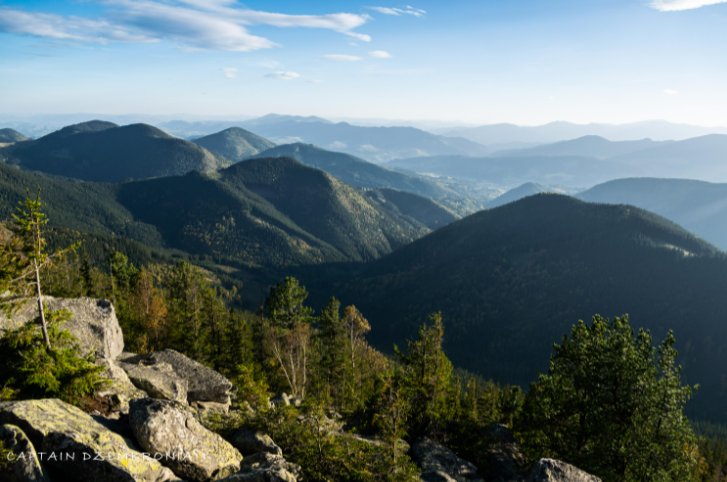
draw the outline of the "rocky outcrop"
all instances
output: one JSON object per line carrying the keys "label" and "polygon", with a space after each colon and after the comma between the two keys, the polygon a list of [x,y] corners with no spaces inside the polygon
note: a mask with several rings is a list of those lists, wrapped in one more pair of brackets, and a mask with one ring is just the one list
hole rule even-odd
{"label": "rocky outcrop", "polygon": [[489,454],[487,467],[488,471],[487,475],[489,480],[498,481],[524,481],[527,473],[522,471],[527,468],[527,463],[521,447],[515,439],[511,431],[506,425],[500,424],[494,424],[489,427],[487,436],[489,444],[488,448]]}
{"label": "rocky outcrop", "polygon": [[534,466],[527,481],[530,482],[601,482],[601,479],[585,472],[573,466],[561,461],[552,459],[540,459]]}
{"label": "rocky outcrop", "polygon": [[105,358],[99,358],[95,362],[106,369],[99,375],[108,380],[107,385],[97,394],[102,397],[107,396],[111,396],[117,405],[120,412],[128,414],[128,402],[131,400],[148,396],[146,392],[137,388],[131,381],[125,371],[113,361]]}
{"label": "rocky outcrop", "polygon": [[281,456],[268,453],[259,453],[254,455],[244,458],[241,464],[241,470],[237,473],[221,480],[220,482],[296,482],[300,476],[301,472],[301,467],[296,464],[288,462]]}
{"label": "rocky outcrop", "polygon": [[[68,330],[78,341],[83,353],[95,352],[97,356],[109,359],[115,359],[123,350],[124,345],[122,332],[118,322],[114,308],[110,301],[87,298],[79,298],[75,299],[44,297],[48,312],[65,309],[71,312],[72,318],[63,324],[63,329]],[[17,328],[39,316],[37,304],[33,302],[29,302],[9,318],[4,313],[0,312],[0,333],[6,329]]]}
{"label": "rocky outcrop", "polygon": [[178,377],[188,382],[187,399],[190,403],[195,401],[206,402],[215,402],[225,404],[229,403],[232,384],[228,379],[219,373],[171,349],[164,350],[144,355],[139,355],[121,360],[125,363],[151,367],[159,365],[169,365]]}
{"label": "rocky outcrop", "polygon": [[176,454],[177,457],[163,459],[162,463],[172,469],[174,473],[186,480],[200,482],[223,477],[237,472],[240,468],[241,454],[220,436],[204,428],[183,405],[172,401],[149,399],[133,400],[130,405],[129,421],[137,441],[148,453]]}
{"label": "rocky outcrop", "polygon": [[25,434],[19,427],[10,424],[0,426],[0,438],[5,448],[12,452],[8,456],[8,460],[10,467],[10,473],[4,475],[3,482],[48,482],[47,474],[40,462],[36,451],[32,443]]}
{"label": "rocky outcrop", "polygon": [[143,454],[132,441],[110,430],[79,409],[56,399],[43,399],[0,403],[0,423],[15,425],[23,431],[42,456],[40,460],[52,474],[58,474],[62,480],[85,480],[101,482],[164,482],[178,479],[173,473],[147,454]]}
{"label": "rocky outcrop", "polygon": [[230,440],[233,446],[244,456],[252,455],[263,452],[275,455],[282,455],[282,449],[273,441],[271,437],[263,433],[245,429],[240,429],[235,432]]}
{"label": "rocky outcrop", "polygon": [[477,468],[471,463],[458,457],[454,452],[445,446],[437,442],[425,437],[414,444],[411,448],[411,454],[413,459],[422,470],[421,480],[435,480],[443,474],[457,481],[472,480],[477,480]]}
{"label": "rocky outcrop", "polygon": [[125,371],[130,381],[135,387],[146,392],[150,397],[178,402],[183,404],[187,404],[188,386],[188,382],[178,376],[169,364],[159,364],[151,366],[137,365],[121,362],[117,362],[120,367]]}

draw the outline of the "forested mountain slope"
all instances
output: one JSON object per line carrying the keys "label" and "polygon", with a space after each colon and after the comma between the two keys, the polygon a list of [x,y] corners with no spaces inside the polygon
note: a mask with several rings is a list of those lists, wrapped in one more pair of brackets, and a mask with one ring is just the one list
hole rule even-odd
{"label": "forested mountain slope", "polygon": [[229,160],[190,142],[172,137],[159,129],[145,124],[134,124],[121,127],[109,122],[93,121],[66,127],[33,141],[22,142],[0,149],[0,159],[28,170],[35,170],[62,176],[98,182],[117,182],[130,178],[137,179],[184,174],[193,170],[212,171],[231,164]]}
{"label": "forested mountain slope", "polygon": [[585,201],[615,204],[630,204],[656,213],[673,221],[724,250],[727,250],[727,184],[682,179],[631,178],[611,181],[596,186],[584,192],[577,194],[576,197]]}
{"label": "forested mountain slope", "polygon": [[356,189],[319,170],[308,167],[291,158],[247,160],[222,171],[206,174],[195,171],[186,175],[112,184],[59,180],[24,172],[14,167],[0,164],[0,220],[9,219],[18,203],[25,195],[25,187],[41,187],[51,221],[55,225],[82,231],[121,235],[156,248],[175,248],[194,254],[204,254],[249,265],[270,267],[338,261],[365,261],[381,256],[457,218],[452,213],[429,199],[407,193]]}
{"label": "forested mountain slope", "polygon": [[254,155],[275,147],[275,144],[253,133],[238,127],[231,127],[220,132],[195,139],[192,142],[210,151],[220,155],[232,161],[237,162]]}
{"label": "forested mountain slope", "polygon": [[545,372],[551,347],[579,319],[589,320],[595,313],[611,317],[629,313],[633,326],[649,328],[657,339],[663,339],[668,329],[674,329],[687,382],[703,385],[690,408],[714,419],[726,419],[724,410],[727,400],[723,385],[727,355],[727,325],[723,319],[727,308],[727,260],[721,251],[664,218],[635,207],[592,204],[558,194],[540,194],[490,210],[483,211],[453,223],[370,264],[357,273],[340,273],[325,281],[312,279],[307,286],[320,297],[334,292],[344,304],[355,303],[373,325],[372,338],[377,347],[390,351],[392,343],[402,344],[432,312],[442,311],[447,331],[445,347],[455,366],[460,366],[505,383],[527,384],[535,378],[536,371]]}
{"label": "forested mountain slope", "polygon": [[12,143],[29,140],[30,138],[13,129],[9,128],[2,128],[0,131],[0,144],[7,143]]}

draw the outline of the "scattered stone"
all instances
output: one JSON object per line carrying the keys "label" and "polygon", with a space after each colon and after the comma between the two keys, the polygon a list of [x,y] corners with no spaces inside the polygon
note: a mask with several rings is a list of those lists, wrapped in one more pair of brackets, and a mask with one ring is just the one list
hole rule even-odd
{"label": "scattered stone", "polygon": [[291,405],[290,401],[290,397],[284,392],[280,392],[274,397],[270,399],[270,404],[275,407],[279,406],[289,406]]}
{"label": "scattered stone", "polygon": [[288,462],[281,456],[268,453],[259,453],[248,457],[245,457],[241,464],[241,470],[237,473],[221,480],[220,482],[296,482],[300,476],[301,472],[301,466]]}
{"label": "scattered stone", "polygon": [[233,384],[225,377],[216,371],[197,362],[172,349],[166,349],[144,355],[139,355],[125,359],[124,362],[148,366],[154,366],[162,364],[169,365],[180,378],[188,381],[187,399],[190,403],[195,401],[214,402],[225,404],[230,403],[230,392]]}
{"label": "scattered stone", "polygon": [[454,452],[445,446],[437,442],[425,437],[413,445],[411,449],[412,457],[422,470],[423,473],[437,472],[441,472],[458,481],[464,478],[474,478],[477,472],[477,468],[471,463],[458,457]]}
{"label": "scattered stone", "polygon": [[187,403],[188,391],[188,383],[186,379],[180,378],[170,365],[165,363],[148,366],[130,364],[125,362],[117,362],[120,367],[125,371],[132,384],[139,389],[145,391],[151,397],[166,400],[174,401],[185,404]]}
{"label": "scattered stone", "polygon": [[244,456],[252,455],[258,453],[264,452],[276,455],[282,455],[282,449],[273,441],[271,437],[263,433],[245,429],[240,429],[234,433],[231,439],[232,445]]}
{"label": "scattered stone", "polygon": [[601,482],[601,479],[585,472],[573,466],[561,461],[552,459],[539,459],[533,467],[527,482]]}
{"label": "scattered stone", "polygon": [[447,473],[440,471],[435,472],[425,472],[420,475],[420,480],[423,482],[457,482],[457,480],[451,477]]}
{"label": "scattered stone", "polygon": [[162,466],[160,462],[142,454],[133,441],[109,430],[79,409],[56,399],[42,399],[0,403],[0,423],[16,425],[24,432],[35,447],[40,447],[39,458],[52,474],[58,474],[65,480],[76,480],[106,482],[164,482],[178,480],[172,471]]}
{"label": "scattered stone", "polygon": [[24,432],[19,427],[12,425],[2,425],[0,428],[0,438],[5,448],[12,452],[12,460],[8,459],[11,469],[11,473],[5,476],[5,482],[48,482],[47,475],[38,458],[35,448]]}
{"label": "scattered stone", "polygon": [[105,371],[99,375],[109,380],[109,384],[104,389],[97,394],[100,396],[111,396],[119,411],[126,414],[128,413],[128,402],[131,400],[148,396],[146,392],[137,388],[131,381],[125,371],[116,363],[110,359],[102,358],[98,358],[95,363],[105,367]]}
{"label": "scattered stone", "polygon": [[242,457],[238,451],[221,437],[203,427],[183,405],[172,401],[151,399],[137,399],[131,402],[129,420],[137,441],[148,453],[176,454],[177,457],[162,459],[162,463],[172,469],[178,476],[191,481],[202,482],[227,476],[238,471]]}
{"label": "scattered stone", "polygon": [[[110,359],[114,359],[122,353],[124,347],[122,331],[119,325],[113,305],[107,300],[98,300],[90,298],[57,298],[47,296],[43,298],[49,312],[65,309],[72,313],[72,317],[62,325],[63,329],[68,331],[77,339],[83,353],[95,352],[97,356]],[[37,303],[29,302],[13,314],[9,320],[4,313],[0,313],[0,333],[6,329],[17,328],[39,316]]]}
{"label": "scattered stone", "polygon": [[489,428],[487,436],[490,442],[488,449],[489,453],[488,462],[488,478],[492,480],[513,481],[520,481],[525,480],[527,472],[522,473],[527,464],[524,454],[521,447],[515,439],[511,431],[506,425],[500,424],[492,424]]}
{"label": "scattered stone", "polygon": [[229,413],[231,403],[206,402],[196,401],[191,403],[191,405],[199,410],[215,413],[225,414]]}

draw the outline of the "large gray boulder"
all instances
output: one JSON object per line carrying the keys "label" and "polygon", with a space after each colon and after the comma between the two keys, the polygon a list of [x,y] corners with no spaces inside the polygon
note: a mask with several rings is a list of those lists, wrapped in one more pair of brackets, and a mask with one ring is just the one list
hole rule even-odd
{"label": "large gray boulder", "polygon": [[10,473],[3,474],[2,480],[5,482],[48,482],[47,474],[40,462],[36,451],[32,443],[25,434],[19,427],[10,424],[0,426],[0,440],[6,449],[12,451],[8,456],[9,467]]}
{"label": "large gray boulder", "polygon": [[242,457],[238,451],[221,437],[202,426],[185,406],[175,402],[148,398],[135,400],[130,403],[129,421],[137,441],[148,453],[176,454],[176,457],[162,459],[162,463],[169,467],[180,477],[190,481],[201,482],[231,475],[239,470]]}
{"label": "large gray boulder", "polygon": [[188,388],[188,381],[178,376],[171,366],[165,363],[149,366],[131,364],[117,361],[118,366],[125,372],[133,385],[138,389],[145,391],[150,397],[178,402],[183,404],[187,404]]}
{"label": "large gray boulder", "polygon": [[97,394],[101,396],[111,396],[118,405],[119,411],[126,414],[128,413],[128,401],[138,398],[143,398],[149,396],[146,392],[138,388],[132,383],[127,374],[118,364],[109,359],[103,358],[96,359],[97,364],[104,367],[104,371],[99,375],[108,380],[108,384]]}
{"label": "large gray boulder", "polygon": [[601,479],[585,472],[573,466],[561,461],[552,459],[540,459],[533,467],[527,482],[601,482]]}
{"label": "large gray boulder", "polygon": [[39,451],[40,462],[44,464],[52,474],[57,474],[64,480],[77,480],[101,482],[157,482],[178,481],[177,477],[148,454],[144,455],[133,441],[110,430],[79,409],[56,399],[42,399],[0,403],[0,424],[11,424],[20,428]]}
{"label": "large gray boulder", "polygon": [[455,480],[460,481],[476,478],[477,468],[471,463],[459,457],[451,450],[440,443],[425,437],[416,442],[411,448],[412,458],[422,470],[422,480],[434,479],[437,473],[442,473]]}
{"label": "large gray boulder", "polygon": [[[113,305],[107,300],[98,300],[90,298],[56,298],[47,296],[43,298],[49,312],[65,309],[72,313],[72,317],[62,325],[63,329],[68,330],[78,341],[83,353],[95,352],[97,356],[113,359],[122,353],[124,347],[122,330],[119,325]],[[6,329],[17,328],[39,316],[37,303],[30,301],[8,318],[4,313],[0,312],[0,333]]]}
{"label": "large gray boulder", "polygon": [[268,453],[259,453],[248,457],[245,457],[241,464],[241,468],[239,472],[221,480],[220,482],[297,482],[301,474],[301,466],[288,462],[281,456]]}
{"label": "large gray boulder", "polygon": [[188,382],[187,400],[191,403],[196,401],[205,402],[215,402],[225,404],[229,403],[232,384],[228,379],[216,371],[197,362],[172,349],[168,349],[144,355],[140,355],[122,360],[126,363],[136,364],[150,367],[161,364],[168,364],[180,378]]}
{"label": "large gray boulder", "polygon": [[521,481],[525,479],[527,474],[527,462],[521,447],[515,439],[511,431],[506,425],[500,424],[492,424],[488,429],[488,450],[489,454],[487,467],[488,471],[488,480],[499,481]]}
{"label": "large gray boulder", "polygon": [[274,442],[270,436],[253,430],[241,429],[235,432],[231,438],[231,444],[244,456],[252,455],[258,453],[264,452],[276,455],[282,455],[282,449]]}

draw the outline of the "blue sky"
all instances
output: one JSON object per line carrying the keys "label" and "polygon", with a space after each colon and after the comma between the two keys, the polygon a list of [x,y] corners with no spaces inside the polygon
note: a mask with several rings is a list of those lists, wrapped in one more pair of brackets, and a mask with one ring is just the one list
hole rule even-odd
{"label": "blue sky", "polygon": [[727,125],[727,0],[531,0],[423,1],[412,3],[321,1],[150,0],[0,1],[0,113],[17,115],[46,113],[171,114],[226,117],[263,115],[269,113],[369,118],[458,120],[478,124],[504,122],[533,125],[556,120],[619,123],[651,119],[707,125]]}

